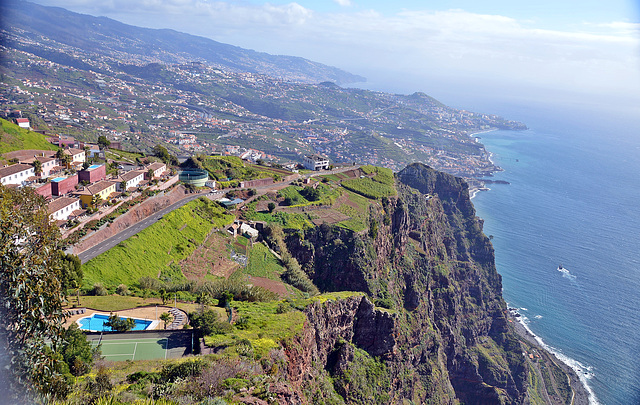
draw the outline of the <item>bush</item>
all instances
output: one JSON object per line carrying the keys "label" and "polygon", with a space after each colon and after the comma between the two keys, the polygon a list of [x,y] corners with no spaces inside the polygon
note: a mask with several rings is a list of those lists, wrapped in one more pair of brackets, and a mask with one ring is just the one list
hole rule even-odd
{"label": "bush", "polygon": [[160,381],[161,377],[160,373],[156,372],[138,371],[127,376],[127,382],[131,383],[135,383],[144,381],[148,381],[152,383],[156,383]]}
{"label": "bush", "polygon": [[126,332],[132,330],[135,325],[135,321],[131,318],[121,318],[115,314],[111,314],[106,322],[104,322],[104,326],[110,327],[113,331],[120,332]]}
{"label": "bush", "polygon": [[213,310],[209,310],[202,313],[203,314],[193,313],[189,314],[189,317],[192,327],[198,331],[201,336],[205,336],[217,334],[225,334],[231,331],[232,327],[229,323],[219,320],[217,315]]}
{"label": "bush", "polygon": [[178,379],[184,379],[199,376],[203,371],[205,364],[204,360],[201,359],[197,359],[192,361],[186,361],[175,364],[168,364],[163,367],[160,373],[162,380],[166,382],[173,382]]}
{"label": "bush", "polygon": [[104,296],[108,295],[108,291],[107,290],[102,284],[103,283],[95,283],[92,290],[92,294],[96,296]]}
{"label": "bush", "polygon": [[319,292],[317,288],[302,269],[296,259],[287,254],[283,254],[283,261],[286,268],[281,277],[283,281],[297,288],[302,291],[314,295]]}
{"label": "bush", "polygon": [[117,294],[122,296],[126,296],[130,295],[130,292],[125,284],[121,284],[117,287],[116,292]]}

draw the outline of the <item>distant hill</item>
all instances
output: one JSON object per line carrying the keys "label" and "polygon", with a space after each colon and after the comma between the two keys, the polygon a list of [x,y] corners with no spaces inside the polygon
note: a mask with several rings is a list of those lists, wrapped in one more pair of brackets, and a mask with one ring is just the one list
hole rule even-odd
{"label": "distant hill", "polygon": [[41,134],[21,128],[16,124],[0,118],[0,154],[3,153],[19,150],[33,149],[42,150],[56,150],[59,149],[47,141],[45,136]]}
{"label": "distant hill", "polygon": [[[283,79],[311,83],[329,81],[341,84],[363,82],[365,78],[347,72],[340,69],[298,57],[272,55],[217,42],[206,38],[187,34],[167,29],[151,29],[132,26],[104,17],[96,17],[72,12],[62,8],[48,7],[25,1],[5,0],[0,3],[0,16],[3,28],[11,33],[9,38],[3,38],[3,44],[11,46],[16,44],[11,39],[11,35],[18,35],[34,40],[33,46],[23,50],[51,59],[51,50],[37,45],[43,37],[61,44],[85,51],[124,59],[123,54],[127,55],[129,59],[144,62],[160,61],[166,63],[204,62],[229,71],[240,71],[264,74]],[[68,53],[61,53],[60,57],[69,58]],[[64,64],[75,66],[67,60]],[[77,64],[82,64],[82,60],[77,60]],[[47,52],[46,56],[40,53]]]}

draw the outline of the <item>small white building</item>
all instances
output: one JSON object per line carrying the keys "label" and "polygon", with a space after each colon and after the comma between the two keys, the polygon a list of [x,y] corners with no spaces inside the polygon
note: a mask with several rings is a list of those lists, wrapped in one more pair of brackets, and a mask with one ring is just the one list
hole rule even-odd
{"label": "small white building", "polygon": [[[139,170],[133,170],[128,172],[127,172],[118,177],[116,185],[117,191],[123,192],[130,188],[137,187],[144,179],[145,171]],[[122,187],[122,182],[126,183],[125,184],[125,188]]]}
{"label": "small white building", "polygon": [[23,164],[16,164],[0,168],[0,183],[4,185],[24,185],[30,178],[35,177],[35,171],[33,165]]}
{"label": "small white building", "polygon": [[311,170],[329,170],[329,159],[324,156],[316,154],[312,154],[304,157],[304,165],[306,169]]}
{"label": "small white building", "polygon": [[205,186],[211,188],[211,189],[215,189],[216,187],[216,180],[208,180],[205,182]]}
{"label": "small white building", "polygon": [[74,211],[78,211],[81,210],[80,199],[76,198],[65,197],[61,197],[47,204],[47,208],[48,212],[53,220],[60,221],[60,220],[65,221],[71,216],[75,216]]}
{"label": "small white building", "polygon": [[16,121],[17,125],[21,128],[30,129],[30,123],[29,119],[25,118],[17,118]]}
{"label": "small white building", "polygon": [[154,178],[158,178],[162,176],[162,175],[166,170],[166,164],[158,162],[155,162],[145,167],[146,171],[152,170],[153,172],[153,176],[150,180]]}
{"label": "small white building", "polygon": [[248,237],[249,238],[257,238],[259,234],[259,231],[248,224],[244,223],[240,225],[240,230],[241,234]]}

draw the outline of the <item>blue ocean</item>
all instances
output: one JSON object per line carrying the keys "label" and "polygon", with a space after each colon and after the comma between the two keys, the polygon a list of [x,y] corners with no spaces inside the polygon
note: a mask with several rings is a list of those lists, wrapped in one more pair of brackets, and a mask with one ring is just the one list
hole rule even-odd
{"label": "blue ocean", "polygon": [[640,115],[625,114],[621,110],[574,105],[557,106],[505,104],[492,109],[504,116],[524,122],[530,129],[526,131],[497,131],[479,134],[480,140],[493,155],[494,162],[503,168],[493,179],[507,180],[510,185],[492,184],[489,191],[479,192],[473,200],[478,215],[485,220],[485,234],[493,236],[497,268],[503,279],[503,295],[510,306],[519,308],[529,329],[562,359],[576,369],[591,393],[591,402],[603,404],[640,404]]}

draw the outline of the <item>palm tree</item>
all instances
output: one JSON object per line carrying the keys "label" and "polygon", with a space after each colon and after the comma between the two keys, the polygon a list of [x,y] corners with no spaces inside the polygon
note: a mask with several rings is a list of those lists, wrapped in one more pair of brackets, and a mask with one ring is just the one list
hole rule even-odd
{"label": "palm tree", "polygon": [[161,314],[159,318],[164,322],[164,329],[168,328],[167,327],[167,323],[173,318],[169,313],[165,312]]}
{"label": "palm tree", "polygon": [[35,160],[33,163],[34,169],[36,176],[37,176],[41,175],[42,171],[42,162],[39,160]]}

